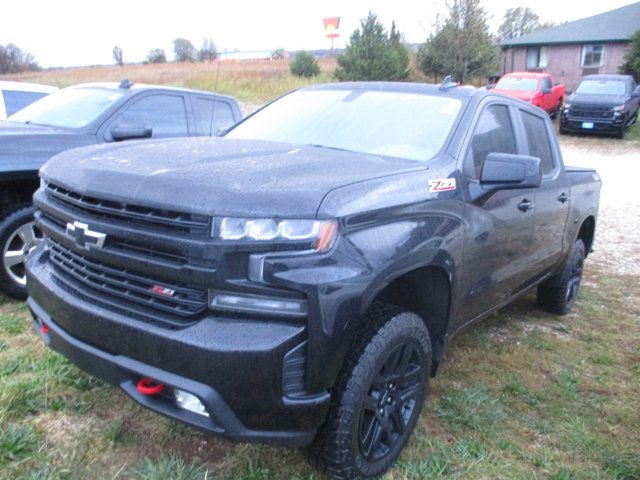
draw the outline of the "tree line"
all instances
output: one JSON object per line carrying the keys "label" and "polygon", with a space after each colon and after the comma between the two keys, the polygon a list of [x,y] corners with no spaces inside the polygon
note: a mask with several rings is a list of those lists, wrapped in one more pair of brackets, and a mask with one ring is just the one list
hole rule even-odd
{"label": "tree line", "polygon": [[0,45],[0,74],[7,73],[18,73],[31,70],[38,70],[39,66],[32,55],[24,51],[15,44],[10,43],[5,46]]}
{"label": "tree line", "polygon": [[[174,58],[176,62],[210,61],[217,59],[217,49],[214,41],[210,38],[204,38],[199,49],[194,46],[191,41],[185,38],[177,38],[173,40],[173,48]],[[145,58],[145,63],[164,63],[168,61],[164,49],[158,48],[154,48],[149,50]],[[124,56],[123,49],[116,45],[113,49],[112,53],[115,63],[120,66],[124,64]]]}

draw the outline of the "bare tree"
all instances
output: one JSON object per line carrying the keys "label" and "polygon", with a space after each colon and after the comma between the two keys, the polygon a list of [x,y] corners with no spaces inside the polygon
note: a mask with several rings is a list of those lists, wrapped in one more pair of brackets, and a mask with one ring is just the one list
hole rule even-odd
{"label": "bare tree", "polygon": [[35,70],[39,69],[38,63],[37,63],[32,55],[24,51],[14,44],[10,43],[5,46],[0,45],[0,73],[16,73],[28,70]]}
{"label": "bare tree", "polygon": [[159,48],[149,50],[147,54],[145,61],[148,63],[164,63],[167,61],[165,51]]}
{"label": "bare tree", "polygon": [[184,38],[177,38],[173,40],[173,45],[175,60],[178,62],[195,61],[196,59],[197,50],[189,40]]}
{"label": "bare tree", "polygon": [[512,39],[534,31],[553,26],[553,23],[541,23],[538,16],[534,11],[527,7],[508,8],[505,14],[501,25],[498,30],[498,37],[502,40]]}
{"label": "bare tree", "polygon": [[113,47],[112,54],[115,62],[118,66],[122,66],[124,63],[123,55],[123,51],[122,48],[117,45]]}
{"label": "bare tree", "polygon": [[198,59],[201,61],[210,61],[214,60],[217,56],[217,51],[216,46],[212,38],[204,38],[202,42],[202,46],[198,52]]}

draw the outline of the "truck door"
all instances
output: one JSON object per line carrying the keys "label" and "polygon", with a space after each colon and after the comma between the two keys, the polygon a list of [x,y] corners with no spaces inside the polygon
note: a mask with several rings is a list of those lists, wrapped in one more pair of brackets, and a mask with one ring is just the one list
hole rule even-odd
{"label": "truck door", "polygon": [[545,77],[542,79],[541,88],[542,92],[549,92],[542,95],[540,107],[547,112],[552,112],[555,108],[555,101],[552,82],[549,77]]}
{"label": "truck door", "polygon": [[559,149],[556,142],[551,122],[545,117],[529,111],[519,110],[526,140],[527,154],[531,156],[540,158],[543,178],[541,186],[535,191],[535,208],[533,212],[534,224],[532,274],[543,275],[556,264],[563,251],[563,240],[570,202],[570,187],[569,180],[563,167]]}
{"label": "truck door", "polygon": [[464,257],[460,291],[462,310],[459,316],[463,322],[469,321],[505,300],[522,288],[528,277],[532,251],[531,242],[533,231],[532,208],[534,204],[535,189],[521,189],[484,191],[478,180],[486,157],[490,152],[509,153],[521,153],[524,147],[523,140],[515,135],[514,120],[517,110],[504,104],[492,103],[485,106],[477,119],[472,136],[466,148],[462,169],[467,182],[464,193],[468,198],[465,214],[467,222],[464,244]]}

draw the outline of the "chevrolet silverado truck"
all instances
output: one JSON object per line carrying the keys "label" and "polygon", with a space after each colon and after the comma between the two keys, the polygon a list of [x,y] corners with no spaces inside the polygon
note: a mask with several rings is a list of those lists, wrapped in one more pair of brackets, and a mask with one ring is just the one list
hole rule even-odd
{"label": "chevrolet silverado truck", "polygon": [[556,118],[562,109],[563,101],[566,94],[566,89],[564,84],[555,84],[552,77],[549,73],[519,72],[511,72],[501,77],[495,86],[494,91],[519,99],[537,106],[547,112],[552,118]]}
{"label": "chevrolet silverado truck", "polygon": [[584,261],[593,244],[601,183],[595,171],[564,166],[551,121],[542,110],[494,92],[465,87],[385,83],[345,83],[306,87],[276,100],[230,130],[224,137],[150,141],[76,149],[56,156],[41,169],[41,187],[35,195],[36,222],[46,238],[27,259],[28,304],[37,334],[46,344],[92,374],[117,386],[145,407],[199,429],[231,439],[307,448],[311,463],[336,478],[376,478],[392,466],[414,429],[424,402],[430,376],[435,376],[451,337],[534,287],[541,307],[562,316],[573,307],[580,285]]}
{"label": "chevrolet silverado truck", "polygon": [[46,161],[59,152],[81,146],[137,139],[192,136],[210,136],[235,124],[242,118],[237,102],[232,98],[205,92],[156,86],[134,85],[126,80],[119,84],[82,84],[58,91],[32,104],[0,123],[0,252],[2,256],[0,267],[0,291],[15,298],[24,299],[27,295],[24,263],[27,255],[42,239],[42,234],[34,227],[32,197],[39,185],[38,170]]}
{"label": "chevrolet silverado truck", "polygon": [[575,91],[568,99],[561,113],[559,130],[561,134],[572,132],[597,133],[612,134],[619,138],[624,138],[626,130],[637,121],[640,104],[640,86],[637,86],[633,77],[629,75],[590,75],[585,77]]}

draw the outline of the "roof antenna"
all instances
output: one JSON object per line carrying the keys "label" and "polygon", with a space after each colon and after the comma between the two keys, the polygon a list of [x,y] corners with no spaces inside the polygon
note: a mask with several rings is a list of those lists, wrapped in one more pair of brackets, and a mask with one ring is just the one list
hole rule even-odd
{"label": "roof antenna", "polygon": [[452,75],[447,75],[439,87],[439,90],[446,90],[450,88],[455,87],[458,85],[454,80]]}
{"label": "roof antenna", "polygon": [[121,81],[119,85],[119,88],[124,89],[128,89],[132,87],[134,83],[132,81],[131,83],[129,79],[125,79]]}

